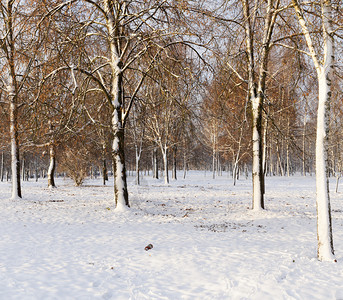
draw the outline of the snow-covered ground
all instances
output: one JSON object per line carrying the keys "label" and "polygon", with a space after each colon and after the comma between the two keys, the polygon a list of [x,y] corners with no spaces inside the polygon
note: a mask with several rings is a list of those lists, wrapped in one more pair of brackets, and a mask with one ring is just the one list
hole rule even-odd
{"label": "snow-covered ground", "polygon": [[[251,209],[251,179],[241,179],[235,187],[226,175],[213,180],[208,172],[191,172],[186,179],[180,179],[167,186],[160,180],[144,177],[140,187],[133,185],[134,178],[129,177],[130,198],[132,207],[129,212],[114,212],[112,181],[104,188],[99,180],[88,180],[83,187],[74,187],[70,180],[57,179],[58,189],[48,190],[45,181],[23,183],[23,200],[10,200],[10,183],[0,182],[0,299],[176,299],[343,299],[343,185],[339,193],[331,193],[334,241],[338,263],[316,261],[315,177],[296,176],[289,178],[266,178],[266,210],[255,214]],[[153,244],[153,249],[145,251],[147,244]]]}

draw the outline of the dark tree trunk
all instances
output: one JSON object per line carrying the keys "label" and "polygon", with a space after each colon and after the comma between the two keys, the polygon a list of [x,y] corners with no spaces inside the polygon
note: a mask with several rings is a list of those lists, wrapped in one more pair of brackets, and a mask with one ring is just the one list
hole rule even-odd
{"label": "dark tree trunk", "polygon": [[158,163],[157,148],[154,148],[153,153],[153,178],[154,178],[158,179],[159,178],[158,171],[159,170]]}
{"label": "dark tree trunk", "polygon": [[177,180],[177,156],[176,158],[177,154],[177,148],[175,145],[173,148],[173,164],[172,175],[172,179]]}
{"label": "dark tree trunk", "polygon": [[108,181],[108,176],[107,165],[105,157],[103,160],[102,173],[103,177],[102,175],[103,179],[103,185],[106,185],[106,181]]}

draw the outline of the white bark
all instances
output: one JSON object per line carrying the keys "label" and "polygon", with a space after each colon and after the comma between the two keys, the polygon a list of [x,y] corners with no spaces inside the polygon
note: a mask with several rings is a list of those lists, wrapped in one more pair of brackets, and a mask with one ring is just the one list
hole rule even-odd
{"label": "white bark", "polygon": [[287,128],[287,132],[286,149],[286,162],[287,166],[286,170],[287,174],[287,177],[290,177],[290,169],[289,148],[290,132],[290,122],[288,117]]}
{"label": "white bark", "polygon": [[186,150],[184,147],[183,152],[184,152],[183,155],[183,179],[187,178],[186,177],[187,169],[187,157]]}
{"label": "white bark", "polygon": [[162,152],[163,159],[164,165],[164,178],[165,184],[169,184],[169,180],[168,165],[168,149],[166,145],[161,149],[163,149]]}
{"label": "white bark", "polygon": [[341,176],[339,172],[337,172],[336,177],[336,185],[335,192],[337,193],[338,192],[339,180]]}
{"label": "white bark", "polygon": [[262,154],[262,109],[265,91],[266,79],[271,39],[279,5],[279,0],[268,0],[266,10],[264,17],[264,25],[262,47],[259,61],[258,82],[255,81],[255,71],[254,38],[254,26],[256,16],[257,18],[259,1],[255,1],[255,6],[251,12],[250,7],[251,2],[246,0],[242,0],[243,12],[246,19],[245,23],[246,41],[246,48],[248,60],[248,86],[249,98],[252,104],[253,134],[252,132],[253,154],[253,168],[252,172],[253,184],[253,209],[258,211],[259,210],[264,209],[264,191],[265,193]]}
{"label": "white bark", "polygon": [[267,138],[268,120],[268,116],[265,116],[264,126],[263,133],[263,155],[262,160],[263,172],[263,176],[267,175],[266,174],[267,164],[266,165],[267,151]]}
{"label": "white bark", "polygon": [[116,210],[119,211],[123,211],[127,209],[129,207],[127,199],[127,191],[126,180],[125,167],[120,154],[121,149],[120,148],[120,143],[119,139],[116,135],[113,140],[112,148],[113,154],[114,176],[114,183],[115,193],[114,198],[116,205]]}
{"label": "white bark", "polygon": [[213,148],[212,155],[212,178],[215,179],[216,163],[216,153],[215,148]]}
{"label": "white bark", "polygon": [[261,144],[260,146],[261,140],[260,132],[258,129],[259,111],[260,100],[258,97],[254,97],[250,100],[252,101],[253,123],[253,132],[252,136],[253,148],[253,162],[252,169],[253,191],[253,210],[263,210],[263,193],[262,186],[261,161],[262,157],[261,148]]}
{"label": "white bark", "polygon": [[55,159],[55,148],[53,144],[50,144],[49,147],[49,152],[50,162],[47,174],[48,176],[48,186],[49,188],[53,188],[57,187],[55,185],[54,177],[55,167],[56,162]]}
{"label": "white bark", "polygon": [[214,180],[215,178],[216,166],[217,148],[217,125],[216,123],[212,125],[212,160],[212,176]]}
{"label": "white bark", "polygon": [[171,149],[173,150],[173,154],[172,171],[172,179],[177,180],[177,154],[176,156],[177,151],[177,147],[175,146]]}
{"label": "white bark", "polygon": [[111,98],[113,107],[112,120],[113,141],[112,146],[112,156],[114,168],[114,181],[115,185],[114,198],[117,210],[124,210],[129,206],[126,176],[124,153],[124,130],[122,122],[123,115],[122,114],[123,110],[122,95],[122,75],[123,77],[121,66],[120,55],[116,38],[116,22],[113,10],[113,2],[108,0],[103,0],[104,7],[104,11],[106,15],[106,22],[107,28],[110,38],[109,42],[110,50],[110,65],[112,72]]}
{"label": "white bark", "polygon": [[306,137],[307,118],[308,102],[307,98],[305,98],[305,111],[303,124],[302,141],[302,162],[303,176],[306,176],[306,162],[305,149],[306,141],[305,137]]}
{"label": "white bark", "polygon": [[140,169],[139,165],[141,156],[142,148],[138,149],[137,145],[136,144],[135,151],[136,167],[136,184],[139,185],[140,185]]}
{"label": "white bark", "polygon": [[8,88],[8,92],[10,103],[10,129],[11,151],[11,159],[12,181],[12,199],[16,199],[21,198],[20,172],[19,150],[18,143],[17,120],[17,109],[15,89],[14,85],[10,85]]}
{"label": "white bark", "polygon": [[321,0],[321,6],[322,10],[321,15],[322,20],[323,48],[324,55],[322,64],[319,62],[302,10],[297,1],[293,0],[293,4],[310,52],[311,57],[317,72],[318,82],[319,87],[317,121],[316,150],[316,189],[317,219],[318,259],[322,261],[331,261],[335,260],[333,244],[329,190],[328,171],[328,140],[329,120],[331,89],[331,79],[334,60],[334,42],[333,33],[331,25],[332,16],[331,11],[331,0]]}
{"label": "white bark", "polygon": [[327,163],[327,157],[328,147],[327,138],[329,123],[329,113],[330,87],[327,81],[327,75],[324,69],[319,78],[319,98],[317,118],[316,154],[316,190],[317,194],[316,199],[317,208],[318,244],[318,260],[334,260],[334,254],[332,233],[331,214],[329,191],[329,187]]}

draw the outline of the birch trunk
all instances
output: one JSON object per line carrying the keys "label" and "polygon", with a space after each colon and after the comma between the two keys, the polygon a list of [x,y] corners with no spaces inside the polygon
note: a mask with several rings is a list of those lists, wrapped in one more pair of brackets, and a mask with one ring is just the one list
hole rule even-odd
{"label": "birch trunk", "polygon": [[269,54],[271,39],[277,13],[277,9],[279,5],[279,0],[268,0],[266,13],[264,19],[265,23],[263,33],[263,38],[258,75],[258,83],[255,82],[255,69],[254,46],[254,28],[253,28],[257,14],[257,10],[259,2],[255,0],[255,6],[252,12],[250,9],[250,1],[246,0],[242,0],[243,9],[243,13],[246,20],[245,24],[246,40],[246,48],[248,60],[248,86],[249,98],[252,104],[252,116],[253,130],[252,134],[253,154],[252,179],[253,181],[253,210],[259,210],[264,209],[264,194],[265,190],[264,185],[262,139],[262,110],[264,97]]}
{"label": "birch trunk", "polygon": [[173,148],[173,164],[172,175],[172,179],[177,180],[177,157],[176,159],[177,152],[177,148],[175,145]]}
{"label": "birch trunk", "polygon": [[287,132],[286,149],[286,162],[287,166],[286,170],[287,174],[287,177],[290,177],[290,160],[289,155],[290,157],[289,150],[290,133],[290,121],[288,117],[287,126]]}
{"label": "birch trunk", "polygon": [[282,162],[281,157],[281,153],[280,153],[281,151],[279,145],[279,141],[277,141],[276,144],[277,163],[277,175],[285,176],[284,175],[284,171]]}
{"label": "birch trunk", "polygon": [[48,187],[50,188],[54,188],[56,187],[54,177],[55,173],[56,159],[55,147],[53,143],[52,142],[49,146],[49,152],[50,162],[47,174],[48,176]]}
{"label": "birch trunk", "polygon": [[[124,148],[124,130],[122,129],[120,130],[114,130],[115,134],[113,139],[112,148],[112,154],[114,173],[114,195],[115,193],[114,199],[118,210],[124,209],[129,206],[126,175],[125,161]],[[116,123],[112,125],[117,129]],[[113,114],[117,114],[116,110]]]}
{"label": "birch trunk", "polygon": [[112,146],[112,154],[114,173],[114,198],[117,210],[121,210],[126,208],[124,207],[129,207],[128,193],[127,189],[126,170],[125,165],[124,142],[124,130],[121,126],[121,122],[119,120],[120,110],[114,110],[112,120],[112,124],[114,135]]}
{"label": "birch trunk", "polygon": [[2,152],[1,167],[1,173],[0,178],[1,176],[1,182],[3,182],[4,174],[4,152]]}
{"label": "birch trunk", "polygon": [[25,181],[25,154],[22,155],[23,159],[22,157],[21,168],[21,175],[22,181]]}
{"label": "birch trunk", "polygon": [[316,195],[317,217],[317,231],[318,247],[317,256],[320,261],[331,261],[335,260],[333,244],[332,226],[330,200],[329,193],[328,166],[328,138],[330,114],[331,86],[331,79],[334,61],[334,40],[332,26],[331,0],[321,0],[321,7],[322,28],[323,40],[323,50],[324,54],[322,63],[319,62],[318,56],[313,45],[309,31],[302,11],[297,0],[292,1],[308,47],[317,72],[319,90],[317,118],[316,149]]}
{"label": "birch trunk", "polygon": [[262,162],[263,168],[263,176],[266,176],[267,166],[267,136],[268,120],[268,116],[265,116],[264,124],[263,135],[263,159],[262,157],[263,164]]}
{"label": "birch trunk", "polygon": [[157,150],[155,147],[153,150],[153,178],[159,179],[159,177],[158,170],[159,172],[158,159]]}
{"label": "birch trunk", "polygon": [[164,149],[162,151],[163,160],[164,164],[164,178],[165,184],[169,184],[169,180],[168,165],[168,150],[167,146],[164,146]]}
{"label": "birch trunk", "polygon": [[114,176],[114,199],[117,210],[124,210],[131,205],[129,204],[126,175],[124,143],[123,110],[123,99],[122,82],[123,78],[122,67],[122,63],[120,59],[120,43],[118,40],[118,20],[115,19],[113,8],[113,1],[103,0],[104,6],[104,11],[106,15],[106,23],[110,38],[109,42],[110,50],[110,65],[112,73],[112,79],[111,94],[113,109],[111,122],[113,135],[112,148],[112,156]]}
{"label": "birch trunk", "polygon": [[237,159],[234,163],[233,170],[233,185],[235,186],[237,178],[237,171],[238,163]]}
{"label": "birch trunk", "polygon": [[319,82],[319,98],[317,118],[316,154],[316,186],[317,198],[316,202],[317,206],[318,246],[318,258],[321,260],[330,260],[334,259],[334,254],[332,232],[332,228],[331,213],[329,191],[328,168],[328,142],[329,120],[330,103],[331,93],[331,81],[329,77],[328,70],[322,69],[321,74],[318,74]]}
{"label": "birch trunk", "polygon": [[187,169],[187,158],[186,149],[183,149],[183,179],[187,178],[186,177]]}
{"label": "birch trunk", "polygon": [[213,179],[215,179],[216,165],[216,137],[214,133],[213,136],[213,143],[212,148],[213,146],[212,153],[212,175]]}
{"label": "birch trunk", "polygon": [[316,152],[316,172],[318,172],[316,177],[317,195],[318,240],[318,258],[321,260],[334,260],[334,254],[332,230],[331,210],[329,192],[328,167],[328,137],[330,117],[331,83],[331,79],[333,71],[334,55],[334,40],[331,25],[332,16],[331,13],[331,0],[324,0],[322,4],[323,32],[324,46],[324,56],[323,67],[318,70],[319,96],[317,123]]}
{"label": "birch trunk", "polygon": [[10,132],[11,154],[11,161],[12,183],[12,199],[22,198],[21,192],[20,171],[19,148],[18,135],[17,112],[16,94],[14,85],[9,86],[9,90],[10,114]]}
{"label": "birch trunk", "polygon": [[135,153],[136,169],[136,184],[139,185],[140,185],[140,164],[139,166],[141,155],[141,149],[138,149],[137,145],[135,148]]}
{"label": "birch trunk", "polygon": [[155,154],[153,149],[152,152],[151,160],[152,170],[152,177],[155,178]]}
{"label": "birch trunk", "polygon": [[253,146],[253,164],[252,169],[253,191],[253,210],[259,210],[264,209],[264,191],[263,168],[263,156],[261,139],[262,125],[261,127],[262,119],[262,105],[260,97],[253,97],[252,99],[253,125],[253,132],[252,136]]}
{"label": "birch trunk", "polygon": [[306,142],[305,144],[306,139],[305,141],[306,131],[306,123],[305,120],[303,125],[302,142],[302,164],[303,176],[306,176],[306,164],[305,147]]}
{"label": "birch trunk", "polygon": [[303,123],[302,140],[302,162],[303,176],[306,176],[306,158],[305,154],[306,136],[307,118],[308,102],[306,97],[305,108],[305,114]]}

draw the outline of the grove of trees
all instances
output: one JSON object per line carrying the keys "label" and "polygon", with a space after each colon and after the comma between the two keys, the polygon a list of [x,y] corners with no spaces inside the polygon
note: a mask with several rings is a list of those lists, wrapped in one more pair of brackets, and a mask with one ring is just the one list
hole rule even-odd
{"label": "grove of trees", "polygon": [[265,209],[265,176],[291,176],[296,173],[316,175],[318,227],[318,260],[334,260],[328,177],[335,176],[339,180],[343,171],[342,141],[343,129],[342,91],[343,49],[343,3],[339,0],[304,1],[300,0],[217,0],[56,0],[48,1],[26,0],[0,0],[0,147],[0,181],[12,180],[12,199],[22,198],[21,180],[46,178],[48,187],[54,188],[56,174],[71,176],[77,186],[88,176],[102,176],[104,186],[110,172],[114,177],[114,201],[118,211],[130,208],[127,183],[127,172],[135,172],[136,184],[140,184],[140,172],[151,172],[156,179],[163,173],[165,183],[177,179],[176,169],[182,169],[184,178],[189,168],[211,170],[214,179],[225,171],[230,173],[235,185],[240,176],[253,177],[252,210],[257,211]]}

